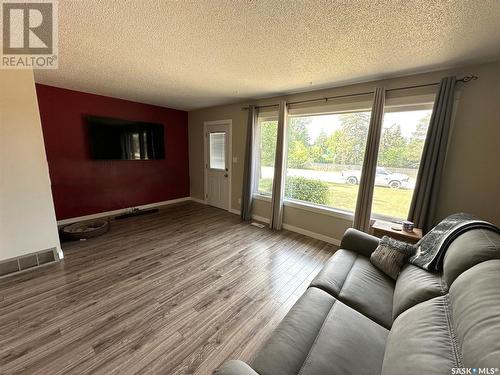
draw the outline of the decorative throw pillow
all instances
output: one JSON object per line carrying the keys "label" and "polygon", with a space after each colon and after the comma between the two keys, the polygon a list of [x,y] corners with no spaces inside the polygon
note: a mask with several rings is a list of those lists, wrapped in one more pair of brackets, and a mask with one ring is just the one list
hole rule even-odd
{"label": "decorative throw pillow", "polygon": [[372,254],[370,258],[371,263],[376,267],[395,280],[397,279],[401,269],[410,257],[414,254],[416,250],[415,246],[404,242],[393,239],[387,236],[383,236],[378,246]]}

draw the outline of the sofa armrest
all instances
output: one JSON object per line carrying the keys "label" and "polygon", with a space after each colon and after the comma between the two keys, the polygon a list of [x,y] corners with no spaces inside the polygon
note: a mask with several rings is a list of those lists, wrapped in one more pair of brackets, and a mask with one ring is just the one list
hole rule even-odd
{"label": "sofa armrest", "polygon": [[370,257],[371,253],[375,250],[379,243],[380,239],[376,237],[355,229],[354,228],[350,228],[346,230],[341,241],[340,248],[342,249],[351,250],[365,256]]}
{"label": "sofa armrest", "polygon": [[243,362],[238,360],[231,360],[226,362],[218,369],[214,370],[213,375],[260,375],[253,370],[250,366]]}

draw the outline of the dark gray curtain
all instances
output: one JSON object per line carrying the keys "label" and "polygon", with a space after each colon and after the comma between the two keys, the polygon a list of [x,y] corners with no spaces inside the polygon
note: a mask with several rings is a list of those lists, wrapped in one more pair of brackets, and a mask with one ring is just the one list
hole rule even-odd
{"label": "dark gray curtain", "polygon": [[453,108],[456,77],[452,76],[446,77],[441,80],[432,113],[428,131],[424,146],[420,167],[418,172],[415,190],[413,195],[409,213],[408,220],[413,221],[416,227],[421,228],[425,233],[433,228],[437,201],[441,182],[449,135]]}
{"label": "dark gray curtain", "polygon": [[363,164],[355,212],[354,216],[353,227],[360,230],[368,233],[370,228],[371,209],[376,171],[378,153],[384,112],[385,98],[385,88],[375,88],[374,99],[370,119],[369,129]]}
{"label": "dark gray curtain", "polygon": [[257,108],[251,104],[248,109],[247,132],[245,150],[245,155],[243,177],[243,181],[241,201],[241,211],[240,215],[242,220],[247,221],[251,220],[252,216],[252,207],[253,193],[252,189],[254,180],[254,163],[253,150],[254,136],[257,119]]}
{"label": "dark gray curtain", "polygon": [[275,166],[272,193],[271,210],[270,227],[271,229],[282,230],[283,214],[284,189],[285,187],[286,161],[287,141],[286,143],[287,127],[287,106],[286,101],[281,101],[279,108],[278,125],[276,147]]}

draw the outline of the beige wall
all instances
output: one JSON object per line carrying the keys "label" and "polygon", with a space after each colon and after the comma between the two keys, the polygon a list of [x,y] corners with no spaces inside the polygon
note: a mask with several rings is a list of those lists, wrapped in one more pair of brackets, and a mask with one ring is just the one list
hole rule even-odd
{"label": "beige wall", "polygon": [[56,247],[61,254],[46,157],[32,70],[0,70],[0,140],[0,261],[29,253]]}
{"label": "beige wall", "polygon": [[[380,85],[390,88],[436,82],[443,76],[454,74],[458,77],[470,74],[477,74],[481,79],[458,87],[458,99],[445,169],[444,180],[441,189],[441,197],[437,211],[437,220],[449,214],[461,211],[468,212],[500,225],[500,201],[498,195],[500,187],[500,62],[492,63],[371,82],[313,92],[289,95],[284,98],[291,101],[327,96],[369,91]],[[237,157],[237,162],[233,163],[231,209],[239,210],[238,200],[240,196],[243,170],[244,147],[246,130],[246,111],[241,109],[245,103],[203,109],[189,112],[189,152],[191,197],[203,199],[204,192],[203,173],[203,121],[232,119],[233,156]],[[350,219],[320,214],[286,206],[284,217],[284,223],[323,235],[339,239],[345,229],[351,225]],[[260,216],[269,217],[270,206],[268,202],[258,201],[254,207],[254,213]],[[277,103],[283,96],[251,102],[258,104]],[[399,90],[398,95],[405,94]]]}

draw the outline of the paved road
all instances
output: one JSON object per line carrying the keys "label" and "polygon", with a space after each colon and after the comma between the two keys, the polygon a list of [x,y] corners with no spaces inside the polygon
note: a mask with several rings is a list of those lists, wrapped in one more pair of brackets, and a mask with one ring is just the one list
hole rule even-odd
{"label": "paved road", "polygon": [[[314,179],[327,182],[340,183],[345,183],[345,180],[342,176],[340,172],[329,172],[313,170],[297,169],[287,169],[287,176],[302,177],[310,179]],[[262,173],[262,178],[272,178],[274,174],[274,168],[270,167],[262,167],[261,171]],[[415,185],[415,181],[411,178],[407,187],[413,189]]]}

